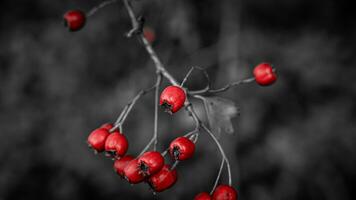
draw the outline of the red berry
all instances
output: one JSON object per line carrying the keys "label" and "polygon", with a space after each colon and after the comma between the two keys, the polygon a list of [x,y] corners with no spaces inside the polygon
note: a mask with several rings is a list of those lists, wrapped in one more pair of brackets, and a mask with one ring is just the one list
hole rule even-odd
{"label": "red berry", "polygon": [[106,123],[104,124],[99,128],[105,128],[103,129],[111,130],[113,127],[114,126],[110,123]]}
{"label": "red berry", "polygon": [[211,198],[210,194],[206,192],[201,192],[203,193],[199,193],[199,194],[195,196],[194,200],[211,200]]}
{"label": "red berry", "polygon": [[189,139],[185,137],[178,137],[170,143],[169,151],[171,156],[176,160],[180,160],[180,161],[189,159],[190,158],[194,155],[195,149],[195,144]]}
{"label": "red berry", "polygon": [[155,40],[155,33],[153,29],[149,27],[148,28],[147,26],[143,28],[143,34],[145,38],[146,38],[149,43],[153,43]]}
{"label": "red berry", "polygon": [[137,159],[132,159],[124,168],[124,178],[129,182],[132,184],[136,184],[142,182],[145,178],[140,172],[139,164]]}
{"label": "red berry", "polygon": [[181,87],[177,86],[169,86],[165,88],[161,94],[160,99],[160,105],[164,107],[167,112],[174,113],[181,109],[183,107],[186,99],[186,95],[185,92]]}
{"label": "red berry", "polygon": [[91,132],[91,133],[88,137],[87,142],[89,146],[98,152],[100,152],[104,151],[105,147],[105,143],[107,138],[110,134],[108,130],[103,128],[99,128]]}
{"label": "red berry", "polygon": [[271,65],[267,63],[261,63],[254,68],[253,73],[256,81],[259,85],[263,86],[267,86],[273,84],[277,79],[277,77]]}
{"label": "red berry", "polygon": [[139,167],[141,172],[144,176],[149,176],[154,174],[160,171],[164,165],[164,159],[162,155],[158,152],[154,151],[150,151],[145,153],[141,156],[138,158]]}
{"label": "red berry", "polygon": [[121,175],[119,176],[124,177],[124,169],[130,161],[134,159],[134,157],[130,155],[127,155],[119,159],[115,160],[114,165],[114,169],[118,175]]}
{"label": "red berry", "polygon": [[174,168],[174,170],[170,170],[170,166],[169,165],[165,165],[159,172],[151,176],[147,181],[153,190],[157,192],[161,192],[173,186],[177,180],[177,172]]}
{"label": "red berry", "polygon": [[86,17],[85,13],[79,10],[70,10],[64,14],[64,21],[66,28],[67,26],[70,31],[77,31],[84,27],[86,21]]}
{"label": "red berry", "polygon": [[237,200],[238,196],[237,192],[233,187],[226,185],[219,185],[215,190],[213,193],[212,198],[214,200]]}
{"label": "red berry", "polygon": [[105,144],[105,151],[112,155],[121,156],[125,155],[126,151],[127,153],[128,146],[128,142],[125,136],[117,131],[115,131],[107,137]]}

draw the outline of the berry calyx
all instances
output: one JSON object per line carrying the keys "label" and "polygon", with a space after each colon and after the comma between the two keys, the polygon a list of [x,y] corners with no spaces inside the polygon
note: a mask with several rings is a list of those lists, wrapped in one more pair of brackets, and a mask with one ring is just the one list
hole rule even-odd
{"label": "berry calyx", "polygon": [[273,84],[277,79],[277,77],[272,66],[268,63],[261,63],[254,68],[253,73],[256,81],[259,85],[263,86],[267,86]]}
{"label": "berry calyx", "polygon": [[172,158],[176,160],[180,160],[180,161],[189,159],[190,158],[194,155],[195,149],[195,144],[189,139],[185,137],[178,137],[170,143],[169,151]]}
{"label": "berry calyx", "polygon": [[237,200],[238,196],[238,194],[236,190],[232,187],[227,185],[219,185],[214,191],[212,197],[213,200]]}
{"label": "berry calyx", "polygon": [[153,29],[147,26],[146,25],[143,29],[143,34],[145,38],[146,38],[149,43],[153,43],[154,42],[156,38],[155,37],[155,33]]}
{"label": "berry calyx", "polygon": [[63,17],[64,19],[64,25],[71,31],[77,31],[83,28],[85,24],[86,20],[86,16],[85,13],[79,10],[71,10],[67,12],[66,12]]}
{"label": "berry calyx", "polygon": [[169,165],[165,165],[159,172],[151,176],[147,181],[151,188],[156,192],[161,192],[173,186],[177,180],[177,173],[176,169],[170,170],[170,166]]}
{"label": "berry calyx", "polygon": [[138,160],[136,159],[130,160],[124,168],[124,177],[128,182],[132,184],[136,184],[142,182],[145,178],[140,172]]}
{"label": "berry calyx", "polygon": [[164,165],[164,159],[162,155],[158,152],[154,151],[150,151],[145,153],[141,156],[138,158],[138,160],[140,171],[144,176],[149,176],[154,174],[160,171]]}
{"label": "berry calyx", "polygon": [[99,128],[91,132],[91,133],[88,137],[87,142],[89,146],[90,147],[96,151],[96,152],[100,152],[104,151],[105,147],[105,143],[107,138],[110,134],[108,130],[103,128]]}
{"label": "berry calyx", "polygon": [[211,200],[211,197],[209,193],[205,192],[203,192],[199,193],[199,194],[195,196],[194,200]]}
{"label": "berry calyx", "polygon": [[117,131],[115,131],[107,137],[105,144],[105,150],[109,155],[116,156],[122,156],[126,154],[128,147],[128,142],[125,136],[119,132]]}
{"label": "berry calyx", "polygon": [[166,111],[170,113],[174,113],[180,110],[184,105],[186,99],[186,95],[184,90],[181,87],[177,86],[169,86],[165,88],[161,94],[160,99],[160,104],[165,110]]}
{"label": "berry calyx", "polygon": [[109,123],[107,123],[103,124],[100,128],[102,128],[106,129],[110,131],[113,127],[113,124]]}
{"label": "berry calyx", "polygon": [[128,164],[128,163],[134,159],[135,159],[134,157],[130,155],[127,155],[119,159],[115,160],[114,165],[115,166],[113,166],[116,173],[122,177],[124,177],[124,169]]}

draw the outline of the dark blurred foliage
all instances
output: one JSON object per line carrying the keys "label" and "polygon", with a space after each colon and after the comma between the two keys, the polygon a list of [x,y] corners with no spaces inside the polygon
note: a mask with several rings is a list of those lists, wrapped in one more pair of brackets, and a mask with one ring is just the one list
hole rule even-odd
{"label": "dark blurred foliage", "polygon": [[[356,140],[356,85],[354,81],[356,74],[354,54],[356,29],[354,8],[346,0],[274,0],[270,1],[250,0],[192,1],[184,0],[141,0],[134,3],[136,11],[146,17],[148,25],[154,29],[157,35],[154,45],[169,71],[181,81],[190,66],[196,65],[208,68],[215,87],[250,76],[254,65],[266,61],[273,63],[279,74],[278,83],[271,87],[261,87],[255,84],[244,85],[221,95],[237,102],[241,108],[241,116],[234,119],[235,136],[223,135],[221,140],[231,160],[235,187],[239,188],[241,199],[262,200],[289,199],[341,199],[346,200],[355,198]],[[143,184],[132,187],[116,176],[112,169],[112,161],[96,155],[86,148],[85,140],[90,131],[105,122],[113,122],[126,103],[141,89],[154,83],[154,66],[137,39],[128,39],[123,36],[130,27],[130,21],[121,3],[105,8],[89,19],[86,27],[80,32],[70,33],[62,26],[62,14],[68,9],[79,8],[87,11],[101,1],[67,0],[56,1],[40,0],[1,0],[0,5],[2,9],[0,24],[0,122],[1,129],[0,152],[0,199],[153,199],[152,195],[147,186]],[[158,199],[192,199],[197,192],[210,191],[218,169],[220,158],[217,149],[206,135],[202,135],[198,143],[198,151],[195,158],[178,166],[179,180],[173,189],[158,195]],[[153,125],[153,94],[144,97],[130,115],[124,128],[130,142],[130,154],[137,154],[151,137]],[[191,120],[183,111],[172,117],[160,112],[160,150],[164,149],[172,139],[185,133],[193,127]],[[197,72],[187,84],[192,89],[204,88],[204,77]],[[204,116],[200,101],[194,101],[200,115]]]}

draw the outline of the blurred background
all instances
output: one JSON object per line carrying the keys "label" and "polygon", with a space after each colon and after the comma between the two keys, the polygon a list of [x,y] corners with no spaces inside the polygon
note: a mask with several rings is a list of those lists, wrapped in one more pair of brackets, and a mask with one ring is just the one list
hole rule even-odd
{"label": "blurred background", "polygon": [[[220,95],[236,102],[241,111],[241,115],[233,119],[234,135],[222,134],[220,138],[232,165],[233,185],[239,189],[240,199],[252,200],[337,199],[348,200],[356,197],[353,185],[356,181],[356,85],[354,81],[356,73],[354,54],[355,50],[356,12],[347,0],[316,0],[273,0],[269,1],[251,0],[189,0],[143,0],[134,2],[135,11],[146,18],[146,25],[155,31],[154,46],[167,68],[178,80],[182,80],[191,66],[197,65],[207,69],[216,89],[230,82],[250,77],[254,66],[261,62],[271,62],[277,70],[279,79],[272,87],[261,87],[254,83],[240,86]],[[154,66],[138,40],[123,37],[131,25],[121,1],[117,4],[104,8],[88,19],[86,26],[81,32],[68,32],[63,25],[62,16],[67,10],[76,8],[88,11],[103,1],[67,0],[56,1],[40,0],[1,0],[0,28],[0,200],[15,199],[154,199],[152,193],[146,184],[132,186],[118,177],[112,169],[113,162],[102,155],[95,155],[87,146],[85,141],[91,131],[105,122],[114,122],[122,109],[138,91],[154,83]],[[196,193],[210,190],[217,174],[221,157],[215,145],[206,134],[202,133],[197,144],[198,149],[194,158],[178,166],[179,180],[173,188],[157,195],[156,199],[184,200],[193,198]],[[130,142],[129,154],[135,155],[141,151],[152,135],[154,102],[152,93],[140,100],[124,125],[124,131]],[[194,124],[183,110],[172,117],[159,111],[159,150],[165,149],[171,140],[192,130]],[[191,90],[205,87],[205,78],[197,71],[186,84]],[[201,101],[192,100],[200,116],[205,119]],[[227,174],[225,170],[221,183],[227,183]]]}

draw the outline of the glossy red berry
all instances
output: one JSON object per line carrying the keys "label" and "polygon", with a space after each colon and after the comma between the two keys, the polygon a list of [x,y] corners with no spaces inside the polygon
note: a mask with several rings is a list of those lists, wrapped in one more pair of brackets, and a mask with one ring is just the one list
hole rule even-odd
{"label": "glossy red berry", "polygon": [[173,186],[177,180],[177,173],[176,169],[170,170],[170,166],[169,165],[165,165],[159,172],[151,176],[147,181],[148,183],[155,192],[161,192]]}
{"label": "glossy red berry", "polygon": [[70,10],[64,14],[64,23],[67,28],[71,31],[77,31],[84,27],[86,21],[86,17],[85,13],[79,10]]}
{"label": "glossy red berry", "polygon": [[140,174],[140,171],[139,164],[137,159],[133,159],[128,163],[127,164],[124,168],[124,177],[128,182],[132,184],[136,184],[142,182],[145,178],[141,172]]}
{"label": "glossy red berry", "polygon": [[184,90],[181,87],[177,86],[169,86],[165,88],[161,94],[160,99],[160,105],[164,107],[167,112],[174,113],[181,109],[184,105],[186,99],[186,95]]}
{"label": "glossy red berry", "polygon": [[116,156],[122,156],[126,154],[128,147],[128,142],[125,136],[117,131],[115,131],[107,137],[105,144],[105,151],[110,154]]}
{"label": "glossy red berry", "polygon": [[91,132],[91,133],[88,137],[87,142],[89,146],[90,147],[94,149],[95,151],[100,152],[104,151],[105,147],[105,143],[107,138],[110,134],[108,130],[103,128],[99,128]]}
{"label": "glossy red berry", "polygon": [[201,192],[203,193],[199,193],[199,194],[195,196],[194,200],[211,200],[211,198],[210,194],[206,192]]}
{"label": "glossy red berry", "polygon": [[254,68],[253,73],[256,81],[259,85],[263,86],[267,86],[273,84],[277,79],[277,77],[271,65],[267,63],[261,63]]}
{"label": "glossy red berry", "polygon": [[155,33],[153,29],[149,27],[148,28],[147,26],[143,28],[143,34],[145,38],[146,38],[149,43],[153,43],[155,40]]}
{"label": "glossy red berry", "polygon": [[185,137],[178,137],[170,143],[169,151],[171,156],[176,160],[180,160],[180,161],[189,159],[190,158],[194,155],[195,149],[195,144],[189,139]]}
{"label": "glossy red berry", "polygon": [[236,190],[232,187],[227,185],[220,185],[218,186],[217,186],[213,193],[212,198],[214,200],[237,200],[238,196],[238,194]]}
{"label": "glossy red berry", "polygon": [[134,157],[130,155],[127,155],[119,159],[115,160],[114,165],[114,169],[116,173],[122,177],[124,177],[124,168],[127,166],[129,162],[135,159]]}
{"label": "glossy red berry", "polygon": [[113,127],[114,126],[110,123],[106,123],[104,124],[99,128],[105,128],[103,129],[111,130]]}
{"label": "glossy red berry", "polygon": [[141,172],[144,176],[149,176],[154,174],[160,171],[164,165],[164,159],[162,155],[158,152],[154,151],[150,151],[145,153],[141,156],[138,158],[139,167]]}

